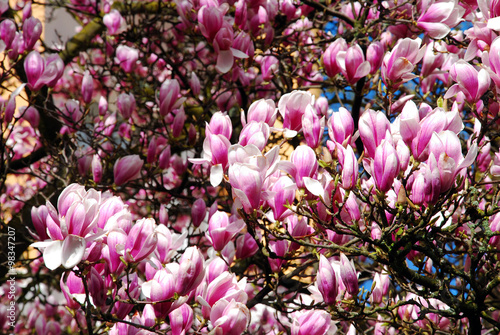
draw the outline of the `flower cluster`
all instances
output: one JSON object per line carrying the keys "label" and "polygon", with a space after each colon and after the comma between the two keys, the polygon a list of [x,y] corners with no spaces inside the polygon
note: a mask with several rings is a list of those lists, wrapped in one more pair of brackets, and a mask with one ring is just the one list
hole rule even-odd
{"label": "flower cluster", "polygon": [[[15,251],[0,254],[0,274],[8,263],[18,279],[0,287],[0,332],[54,334],[80,331],[91,334],[330,334],[489,333],[500,332],[498,254],[500,229],[499,176],[500,10],[497,1],[420,0],[413,2],[390,1],[238,0],[105,1],[85,0],[46,2],[46,6],[65,7],[79,22],[72,38],[65,41],[60,31],[43,33],[42,21],[35,17],[40,2],[0,0],[0,70],[3,93],[0,103],[1,246],[12,243],[5,231],[16,231]],[[7,310],[8,298],[19,305],[15,312]],[[14,326],[5,316],[9,313],[18,321]]]}

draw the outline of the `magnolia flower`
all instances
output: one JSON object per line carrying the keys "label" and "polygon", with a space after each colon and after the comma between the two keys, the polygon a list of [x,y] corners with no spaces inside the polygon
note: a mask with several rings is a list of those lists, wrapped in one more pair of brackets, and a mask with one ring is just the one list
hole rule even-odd
{"label": "magnolia flower", "polygon": [[33,243],[31,246],[43,249],[43,253],[45,265],[52,271],[62,265],[67,269],[71,269],[82,261],[88,244],[101,236],[96,230],[99,214],[99,208],[101,201],[101,194],[93,189],[86,191],[82,185],[72,184],[65,188],[59,197],[57,205],[58,209],[54,208],[51,203],[47,201],[46,205],[33,212],[33,221],[38,223],[36,227],[40,237],[50,237],[44,241]]}
{"label": "magnolia flower", "polygon": [[481,69],[478,71],[470,64],[462,60],[460,60],[452,65],[450,71],[450,75],[455,82],[458,82],[449,88],[444,97],[446,100],[461,92],[465,95],[466,100],[472,103],[476,102],[486,93],[490,86],[490,76],[485,69]]}

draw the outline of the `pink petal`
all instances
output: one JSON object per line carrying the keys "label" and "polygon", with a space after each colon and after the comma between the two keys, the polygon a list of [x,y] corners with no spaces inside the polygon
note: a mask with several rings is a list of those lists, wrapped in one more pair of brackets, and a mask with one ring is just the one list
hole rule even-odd
{"label": "pink petal", "polygon": [[216,70],[221,73],[223,74],[228,72],[232,67],[234,63],[234,59],[233,52],[230,50],[220,50],[219,54],[217,58]]}

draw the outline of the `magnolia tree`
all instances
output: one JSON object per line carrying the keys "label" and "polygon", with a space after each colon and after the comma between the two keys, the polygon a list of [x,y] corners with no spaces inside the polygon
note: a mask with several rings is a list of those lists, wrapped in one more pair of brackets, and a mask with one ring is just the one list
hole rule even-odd
{"label": "magnolia tree", "polygon": [[435,1],[211,0],[140,1],[45,1],[44,6],[62,7],[82,25],[70,40],[55,47],[42,41],[43,23],[32,15],[32,2],[16,3],[0,1],[0,39],[2,88],[0,165],[2,245],[0,324],[3,332],[50,334],[291,334],[295,335],[449,333],[487,334],[500,332],[500,238],[499,175],[500,4],[492,0]]}

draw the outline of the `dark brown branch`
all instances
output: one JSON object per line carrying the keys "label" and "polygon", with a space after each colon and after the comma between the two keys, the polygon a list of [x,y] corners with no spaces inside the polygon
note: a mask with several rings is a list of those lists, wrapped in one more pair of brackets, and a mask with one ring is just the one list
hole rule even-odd
{"label": "dark brown branch", "polygon": [[354,27],[355,22],[350,18],[344,14],[340,12],[334,10],[326,6],[321,3],[319,3],[309,0],[302,0],[302,4],[303,3],[311,7],[325,12],[334,17],[336,17],[342,20],[353,27]]}
{"label": "dark brown branch", "polygon": [[45,148],[42,147],[32,152],[30,155],[14,161],[9,164],[9,169],[15,171],[28,167],[32,164],[47,156],[47,152],[46,152]]}

